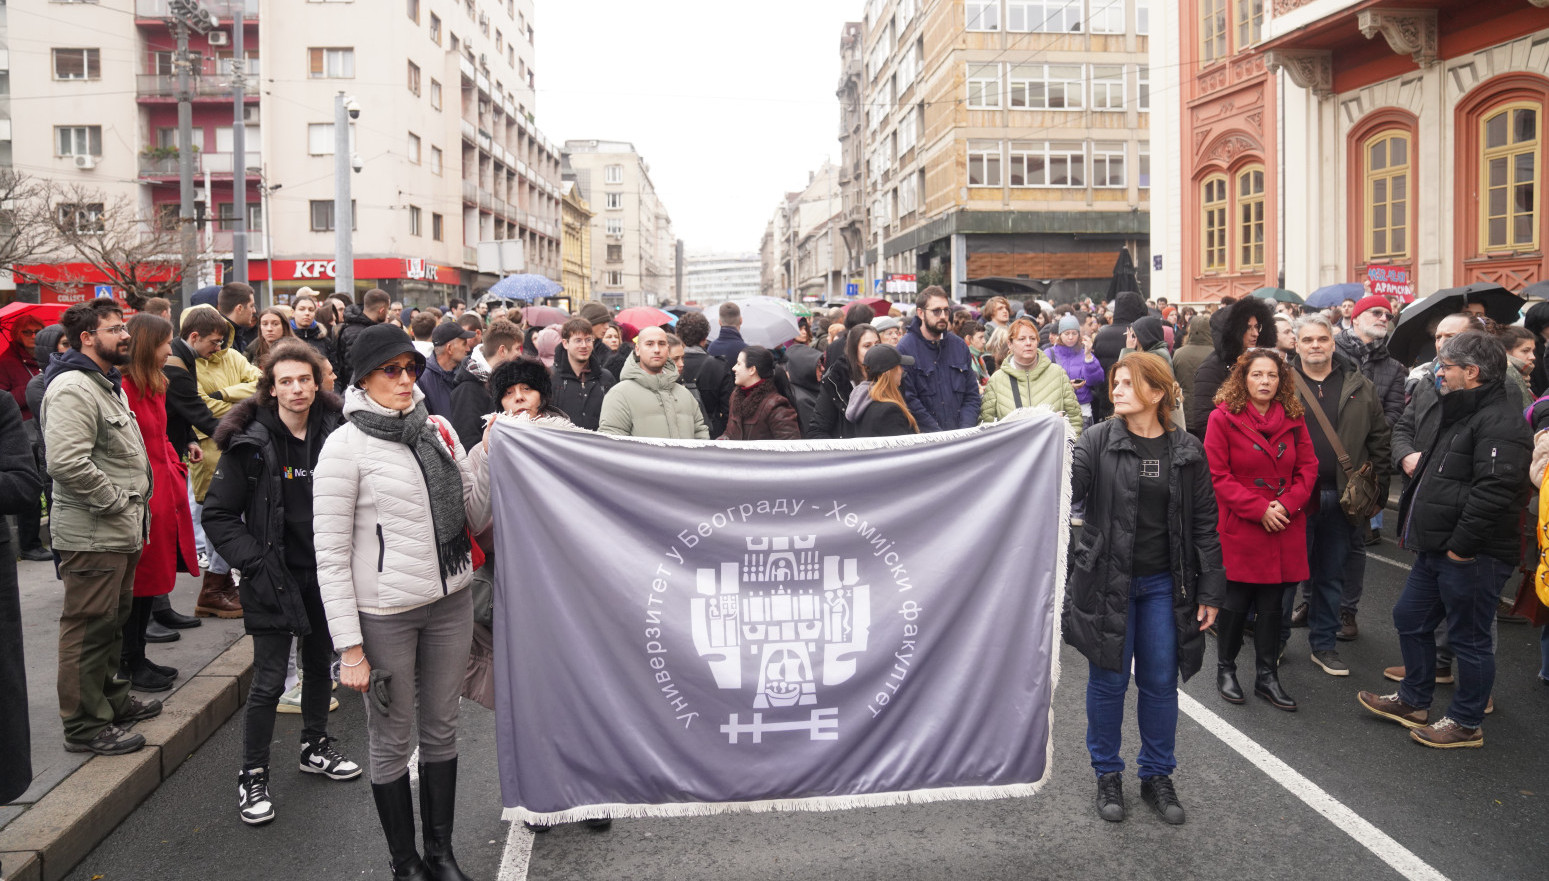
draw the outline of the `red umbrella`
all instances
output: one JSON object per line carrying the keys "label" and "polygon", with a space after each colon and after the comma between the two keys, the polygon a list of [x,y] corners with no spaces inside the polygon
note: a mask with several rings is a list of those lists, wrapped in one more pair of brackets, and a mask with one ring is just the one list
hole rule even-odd
{"label": "red umbrella", "polygon": [[873,297],[858,297],[844,306],[845,312],[857,305],[864,304],[871,308],[876,316],[880,317],[888,315],[893,304],[885,299]]}
{"label": "red umbrella", "polygon": [[38,321],[41,327],[56,323],[69,307],[62,304],[46,304],[14,302],[0,308],[0,350],[10,345],[12,338],[12,330],[22,319],[30,317]]}
{"label": "red umbrella", "polygon": [[544,327],[554,324],[563,324],[570,319],[570,314],[556,307],[541,305],[523,307],[521,311],[525,323],[531,327]]}

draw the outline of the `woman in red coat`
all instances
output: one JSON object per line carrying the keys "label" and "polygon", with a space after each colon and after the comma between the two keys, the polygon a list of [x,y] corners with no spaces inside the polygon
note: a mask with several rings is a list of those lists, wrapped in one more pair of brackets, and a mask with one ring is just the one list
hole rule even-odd
{"label": "woman in red coat", "polygon": [[777,385],[784,380],[784,375],[776,372],[774,354],[764,346],[750,346],[743,349],[732,368],[735,386],[731,398],[727,428],[722,440],[799,440],[802,436],[796,411],[785,391]]}
{"label": "woman in red coat", "polygon": [[153,479],[150,503],[150,532],[135,571],[131,619],[125,627],[121,674],[139,691],[164,691],[170,689],[177,676],[177,669],[153,663],[145,657],[145,631],[151,617],[153,598],[171,592],[179,570],[195,575],[199,574],[186,481],[186,469],[167,435],[166,379],[162,369],[170,353],[172,324],[159,317],[140,313],[129,320],[130,362],[124,369],[123,387],[149,456]]}
{"label": "woman in red coat", "polygon": [[1205,446],[1218,506],[1219,530],[1228,591],[1218,618],[1218,688],[1225,701],[1241,705],[1245,699],[1236,677],[1236,657],[1241,649],[1248,610],[1257,609],[1254,631],[1256,663],[1255,694],[1290,712],[1298,707],[1278,681],[1278,652],[1283,592],[1309,576],[1306,542],[1305,508],[1315,496],[1318,464],[1287,363],[1273,349],[1255,348],[1243,353],[1215,397],[1216,407],[1209,415]]}

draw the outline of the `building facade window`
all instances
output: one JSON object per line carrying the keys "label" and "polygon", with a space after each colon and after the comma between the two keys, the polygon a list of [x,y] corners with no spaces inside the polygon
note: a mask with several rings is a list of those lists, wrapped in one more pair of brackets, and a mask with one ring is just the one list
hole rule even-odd
{"label": "building facade window", "polygon": [[422,237],[423,233],[422,226],[422,214],[421,209],[417,206],[409,205],[408,209],[409,223],[411,236]]}
{"label": "building facade window", "polygon": [[56,209],[58,222],[60,226],[77,233],[94,232],[102,232],[104,228],[103,216],[104,210],[104,202],[72,202],[59,204]]}
{"label": "building facade window", "polygon": [[102,153],[102,126],[60,126],[55,129],[58,155],[62,157],[87,155],[100,157]]}
{"label": "building facade window", "polygon": [[418,98],[421,94],[421,70],[419,66],[411,61],[407,61],[407,86],[409,91]]}
{"label": "building facade window", "polygon": [[1262,270],[1265,262],[1264,233],[1265,227],[1265,172],[1263,166],[1252,166],[1237,173],[1237,197],[1239,270]]}
{"label": "building facade window", "polygon": [[606,247],[606,261],[612,263],[618,263],[623,261],[623,248],[621,244],[608,244]]}
{"label": "building facade window", "polygon": [[1012,187],[1054,187],[1059,188],[1082,187],[1086,186],[1086,151],[1084,142],[1075,141],[1069,142],[1015,141],[1010,144],[1010,178]]}
{"label": "building facade window", "polygon": [[1264,0],[1235,0],[1237,8],[1236,14],[1237,32],[1237,48],[1241,49],[1256,43],[1261,39],[1264,17]]}
{"label": "building facade window", "polygon": [[430,151],[430,169],[433,174],[439,175],[443,174],[444,156],[442,149],[435,146],[431,146]]}
{"label": "building facade window", "polygon": [[432,108],[436,110],[441,110],[443,105],[442,90],[442,86],[440,82],[432,78],[430,82],[429,93],[429,98]]}
{"label": "building facade window", "polygon": [[969,64],[967,69],[968,109],[999,109],[1001,104],[1000,68],[998,64]]}
{"label": "building facade window", "polygon": [[441,45],[442,39],[442,23],[440,17],[432,12],[429,16],[429,35],[431,40],[437,45]]}
{"label": "building facade window", "polygon": [[444,218],[442,214],[438,213],[432,213],[432,237],[434,241],[444,241],[445,234],[444,227]]}
{"label": "building facade window", "polygon": [[309,48],[309,78],[353,78],[354,74],[353,48]]}
{"label": "building facade window", "polygon": [[1147,113],[1150,109],[1149,65],[1139,65],[1137,69],[1137,109]]}
{"label": "building facade window", "polygon": [[1409,131],[1388,129],[1368,139],[1363,146],[1365,212],[1364,255],[1366,262],[1406,261],[1409,257],[1411,138]]}
{"label": "building facade window", "polygon": [[622,237],[624,232],[624,221],[620,218],[609,218],[605,220],[605,234],[610,237]]}
{"label": "building facade window", "polygon": [[1008,31],[1017,32],[1069,33],[1079,33],[1083,30],[1084,0],[1007,0],[1006,27]]}
{"label": "building facade window", "polygon": [[1090,0],[1089,31],[1094,34],[1124,34],[1126,25],[1125,20],[1126,4],[1125,0]]}
{"label": "building facade window", "polygon": [[1149,35],[1149,8],[1150,4],[1149,0],[1135,0],[1136,20],[1136,35]]}
{"label": "building facade window", "polygon": [[1082,64],[1035,64],[1012,66],[1009,77],[1009,104],[1012,108],[1029,109],[1053,109],[1082,110],[1085,85]]}
{"label": "building facade window", "polygon": [[999,31],[999,0],[966,0],[965,5],[965,28],[970,31]]}
{"label": "building facade window", "polygon": [[1092,145],[1092,160],[1091,179],[1093,188],[1125,188],[1127,184],[1125,172],[1126,156],[1126,144],[1119,142],[1109,143],[1095,142]]}
{"label": "building facade window", "polygon": [[417,25],[420,20],[420,0],[407,0],[407,5],[406,12],[409,18]]}
{"label": "building facade window", "polygon": [[[323,232],[334,231],[335,225],[334,200],[313,200],[309,201],[311,227],[312,231]],[[358,229],[358,214],[355,201],[351,200],[352,230]]]}
{"label": "building facade window", "polygon": [[1206,272],[1221,272],[1227,269],[1227,223],[1228,185],[1226,177],[1218,174],[1206,178],[1201,185],[1202,220],[1201,227],[1203,232],[1202,267]]}
{"label": "building facade window", "polygon": [[1141,189],[1148,189],[1150,184],[1150,157],[1148,144],[1144,144],[1139,147],[1137,162],[1137,186]]}
{"label": "building facade window", "polygon": [[[234,202],[217,202],[216,229],[222,231],[234,231],[236,227],[236,211]],[[247,217],[246,229],[250,232],[262,232],[262,205],[255,203],[248,203],[246,207]]]}
{"label": "building facade window", "polygon": [[1090,68],[1092,72],[1091,87],[1091,106],[1092,110],[1121,111],[1125,110],[1125,68],[1121,65],[1094,65]]}
{"label": "building facade window", "polygon": [[422,143],[421,138],[413,132],[408,133],[407,148],[407,155],[410,162],[417,165],[421,163],[421,154]]}
{"label": "building facade window", "polygon": [[93,80],[100,79],[100,50],[95,48],[57,48],[52,50],[53,74],[55,80]]}
{"label": "building facade window", "polygon": [[968,145],[968,160],[967,165],[969,186],[998,187],[1002,185],[1001,162],[1001,145],[999,141],[985,140],[969,140]]}
{"label": "building facade window", "polygon": [[623,194],[618,192],[610,192],[605,194],[605,209],[618,210],[623,208]]}
{"label": "building facade window", "polygon": [[605,272],[605,278],[604,283],[611,287],[621,287],[623,284],[623,272],[616,270],[610,270]]}
{"label": "building facade window", "polygon": [[1227,0],[1200,0],[1200,20],[1201,60],[1205,65],[1227,57]]}
{"label": "building facade window", "polygon": [[1481,161],[1480,176],[1482,196],[1480,242],[1484,250],[1530,251],[1536,249],[1540,206],[1541,150],[1541,110],[1538,104],[1518,103],[1491,111],[1482,119],[1479,132]]}
{"label": "building facade window", "polygon": [[623,182],[623,165],[610,165],[605,167],[604,172],[604,182],[611,184],[618,184]]}

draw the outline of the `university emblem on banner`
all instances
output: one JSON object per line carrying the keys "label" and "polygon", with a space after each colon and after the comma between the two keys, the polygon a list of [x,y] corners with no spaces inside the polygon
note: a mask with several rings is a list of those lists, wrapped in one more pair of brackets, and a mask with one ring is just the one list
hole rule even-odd
{"label": "university emblem on banner", "polygon": [[768,733],[806,733],[811,740],[838,740],[838,707],[824,707],[823,688],[847,682],[855,673],[857,657],[868,648],[872,592],[861,576],[859,559],[823,551],[815,535],[799,536],[747,536],[742,558],[696,569],[696,595],[691,601],[693,645],[710,670],[719,689],[743,691],[752,712],[750,721],[732,713],[722,728],[730,743],[759,742]]}

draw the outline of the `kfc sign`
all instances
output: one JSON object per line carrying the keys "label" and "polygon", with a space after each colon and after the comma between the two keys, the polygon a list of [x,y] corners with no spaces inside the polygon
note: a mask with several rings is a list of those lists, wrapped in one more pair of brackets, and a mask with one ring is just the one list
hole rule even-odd
{"label": "kfc sign", "polygon": [[314,261],[296,261],[292,278],[299,279],[336,278],[336,261],[312,260]]}
{"label": "kfc sign", "polygon": [[411,258],[405,260],[404,279],[425,279],[436,280],[441,268],[428,260]]}

